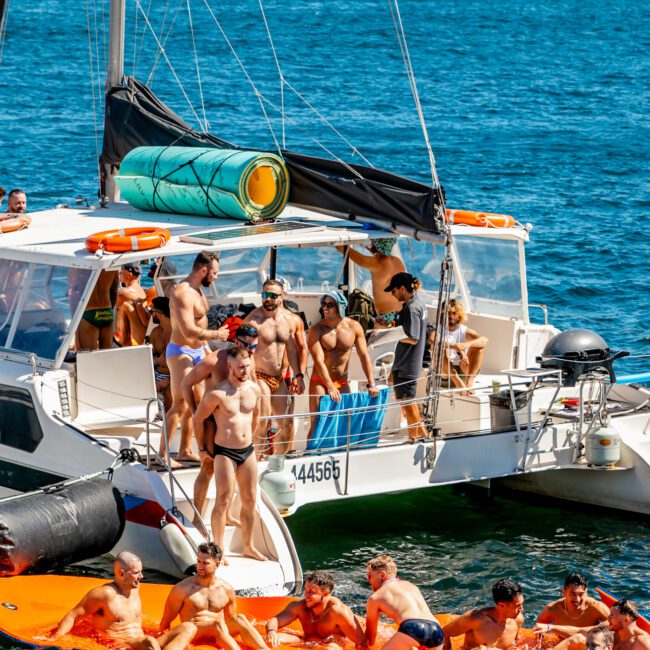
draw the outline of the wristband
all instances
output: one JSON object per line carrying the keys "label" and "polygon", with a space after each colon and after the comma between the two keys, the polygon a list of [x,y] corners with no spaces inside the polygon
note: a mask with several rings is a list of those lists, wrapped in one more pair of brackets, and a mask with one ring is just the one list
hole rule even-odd
{"label": "wristband", "polygon": [[375,387],[377,386],[373,383],[367,383],[367,386],[368,388]]}
{"label": "wristband", "polygon": [[304,372],[303,374],[302,372],[295,375],[294,374],[294,379],[300,379],[304,378]]}

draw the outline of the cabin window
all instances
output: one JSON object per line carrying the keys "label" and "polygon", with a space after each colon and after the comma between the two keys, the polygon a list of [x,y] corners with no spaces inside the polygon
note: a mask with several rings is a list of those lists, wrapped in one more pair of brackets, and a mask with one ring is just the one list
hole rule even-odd
{"label": "cabin window", "polygon": [[91,271],[83,269],[73,269],[42,264],[13,263],[5,261],[0,267],[0,275],[4,289],[4,295],[0,309],[0,346],[10,349],[33,353],[44,359],[55,359],[68,330],[71,316],[75,310],[89,280]]}
{"label": "cabin window", "polygon": [[342,268],[344,257],[333,246],[320,246],[318,247],[294,248],[278,248],[276,276],[283,278],[288,284],[286,290],[292,293],[310,292],[308,293],[321,293],[335,288],[344,282]]}
{"label": "cabin window", "polygon": [[484,237],[456,236],[454,240],[461,267],[460,271],[466,283],[471,303],[470,308],[473,312],[509,317],[524,318],[520,261],[521,248],[518,240],[501,239]]}
{"label": "cabin window", "polygon": [[0,385],[0,444],[26,451],[31,453],[36,449],[43,437],[42,430],[30,394],[27,390],[4,385]]}
{"label": "cabin window", "polygon": [[398,241],[403,261],[407,271],[419,279],[422,283],[422,288],[419,293],[422,300],[428,304],[432,304],[438,295],[439,289],[441,265],[444,259],[445,251],[444,246],[434,244],[430,242],[414,240],[410,238],[400,237]]}

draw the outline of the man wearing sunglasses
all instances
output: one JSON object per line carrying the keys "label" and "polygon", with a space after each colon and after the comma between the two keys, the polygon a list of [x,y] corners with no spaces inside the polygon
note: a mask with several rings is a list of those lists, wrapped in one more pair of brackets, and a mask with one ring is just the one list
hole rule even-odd
{"label": "man wearing sunglasses", "polygon": [[[196,413],[198,403],[204,393],[212,390],[228,377],[228,352],[230,348],[224,348],[210,353],[198,364],[191,371],[183,380],[182,385],[183,398],[190,408],[192,415]],[[203,514],[203,509],[207,492],[213,473],[213,449],[216,430],[214,419],[211,415],[204,423],[204,433],[202,439],[196,439],[200,452],[201,466],[194,485],[194,504],[199,513]],[[256,350],[258,343],[258,331],[256,327],[247,324],[243,324],[236,330],[232,348],[241,348],[252,353]],[[227,524],[232,525],[240,525],[229,513]],[[255,357],[251,356],[252,369],[253,377],[255,370]],[[200,522],[194,521],[197,527]]]}
{"label": "man wearing sunglasses", "polygon": [[[372,363],[368,351],[363,329],[358,322],[345,316],[347,301],[344,295],[337,289],[321,296],[321,312],[322,319],[310,327],[308,335],[309,351],[314,361],[314,366],[309,385],[310,412],[317,412],[321,396],[328,395],[335,402],[339,402],[341,393],[349,393],[348,370],[352,349],[355,347],[368,382],[368,391],[371,397],[376,397],[379,391],[374,382]],[[310,433],[315,425],[316,418],[312,418]]]}
{"label": "man wearing sunglasses", "polygon": [[[296,317],[283,307],[284,290],[279,280],[267,279],[262,288],[262,306],[251,312],[245,319],[245,324],[255,325],[259,332],[259,345],[254,354],[256,367],[256,374],[262,394],[262,405],[260,423],[255,440],[258,450],[266,446],[269,427],[268,416],[284,416],[288,411],[288,393],[301,394],[305,391],[304,376],[305,368],[301,358],[300,350],[302,346],[301,333]],[[291,437],[291,427],[288,419],[280,419],[276,437],[272,441],[274,453],[286,453]],[[285,353],[293,376],[288,391],[283,374]]]}

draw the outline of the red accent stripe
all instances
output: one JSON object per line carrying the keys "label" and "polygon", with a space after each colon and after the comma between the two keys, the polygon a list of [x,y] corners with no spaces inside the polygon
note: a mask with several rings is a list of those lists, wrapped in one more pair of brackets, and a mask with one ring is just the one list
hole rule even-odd
{"label": "red accent stripe", "polygon": [[165,510],[156,501],[147,500],[140,504],[133,507],[127,511],[125,516],[127,521],[156,528],[160,528],[160,522],[165,515]]}

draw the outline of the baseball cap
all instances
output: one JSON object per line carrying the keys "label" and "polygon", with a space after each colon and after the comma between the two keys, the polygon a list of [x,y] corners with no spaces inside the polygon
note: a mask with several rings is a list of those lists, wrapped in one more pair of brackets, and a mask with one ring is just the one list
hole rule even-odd
{"label": "baseball cap", "polygon": [[392,276],[390,283],[384,290],[386,292],[390,292],[394,289],[400,287],[404,287],[411,290],[416,280],[414,276],[407,272],[400,272]]}
{"label": "baseball cap", "polygon": [[141,275],[141,267],[139,263],[129,263],[122,265],[121,269],[128,271],[134,275],[138,276]]}

